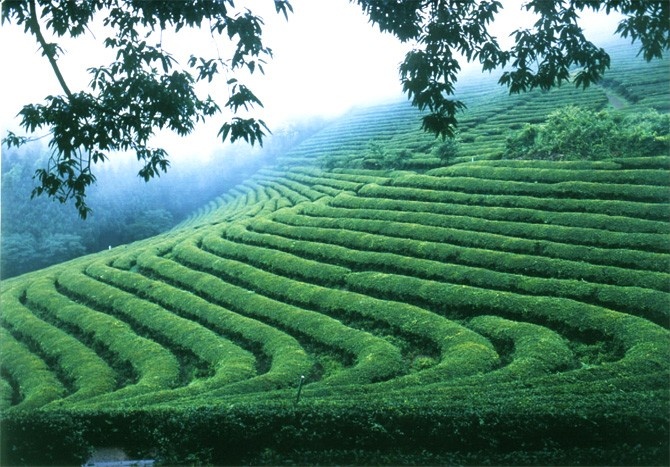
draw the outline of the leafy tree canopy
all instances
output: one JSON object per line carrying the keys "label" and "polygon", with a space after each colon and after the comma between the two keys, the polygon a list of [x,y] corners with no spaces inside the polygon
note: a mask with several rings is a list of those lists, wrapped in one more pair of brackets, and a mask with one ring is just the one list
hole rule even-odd
{"label": "leafy tree canopy", "polygon": [[670,115],[651,111],[643,113],[627,114],[605,111],[598,112],[573,106],[568,106],[551,113],[544,124],[528,124],[507,138],[504,157],[512,159],[579,160],[601,160],[615,157],[642,156],[655,156],[667,154],[670,150]]}
{"label": "leafy tree canopy", "polygon": [[[46,97],[42,104],[27,104],[20,112],[22,127],[29,132],[47,129],[53,154],[46,167],[36,170],[37,185],[32,196],[45,194],[62,202],[73,199],[82,218],[91,211],[86,203],[86,188],[96,181],[91,166],[106,159],[113,150],[131,150],[143,164],[138,174],[147,181],[169,168],[168,154],[163,148],[150,146],[156,130],[167,129],[184,136],[192,131],[197,123],[223,111],[211,97],[197,94],[194,86],[201,81],[211,82],[217,75],[225,76],[230,96],[223,106],[229,118],[218,131],[223,140],[262,143],[268,129],[264,121],[238,113],[263,104],[238,78],[242,71],[263,73],[263,65],[273,52],[263,41],[263,20],[250,9],[238,10],[232,0],[5,0],[2,6],[2,20],[24,27],[25,32],[34,36],[59,81],[64,94]],[[466,105],[453,97],[460,57],[480,63],[484,72],[505,67],[499,81],[515,93],[537,88],[547,89],[572,79],[577,86],[585,87],[597,81],[609,66],[609,55],[587,39],[578,23],[579,13],[585,10],[623,13],[617,33],[640,43],[642,54],[648,61],[670,48],[670,3],[665,0],[528,0],[522,8],[537,14],[537,22],[530,28],[514,32],[514,45],[508,50],[503,49],[488,28],[502,8],[502,2],[493,0],[350,0],[360,6],[372,23],[414,45],[399,68],[402,87],[414,106],[426,111],[422,128],[439,136],[453,136],[457,122],[456,115]],[[57,37],[84,35],[92,21],[99,16],[113,33],[101,42],[116,53],[111,64],[88,69],[91,79],[88,90],[72,91],[59,70],[58,59],[62,51],[57,42],[47,42],[43,30]],[[214,50],[208,55],[193,54],[184,68],[151,36],[154,31],[172,30],[177,32],[186,27],[206,28],[232,52],[224,59]],[[276,11],[287,18],[293,7],[288,0],[273,0]],[[4,139],[7,145],[21,145],[28,139],[11,133]],[[252,9],[255,2],[245,2]]]}

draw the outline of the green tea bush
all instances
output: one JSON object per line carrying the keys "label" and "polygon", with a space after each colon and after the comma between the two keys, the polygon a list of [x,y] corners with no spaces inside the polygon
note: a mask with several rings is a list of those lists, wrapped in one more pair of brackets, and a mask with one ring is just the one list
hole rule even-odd
{"label": "green tea bush", "polygon": [[[313,261],[293,257],[294,262],[290,267],[277,268],[271,280],[255,282],[268,292],[287,301],[291,301],[338,316],[357,316],[382,321],[403,333],[434,340],[442,349],[444,336],[449,336],[449,345],[455,344],[452,334],[460,333],[481,344],[487,343],[472,335],[460,326],[418,308],[399,303],[388,303],[367,297],[336,289],[318,286],[319,280],[323,278],[323,272],[311,267],[312,275],[308,272]],[[254,251],[259,249],[228,241],[226,250],[217,249],[217,255],[221,254],[225,257],[236,257],[240,250]],[[231,275],[236,270],[253,272],[252,268],[243,266],[233,262],[219,263],[209,262],[217,265],[218,274]],[[333,267],[336,272],[334,276],[338,285],[342,285],[349,270],[344,268],[337,268],[326,263],[320,263],[327,272],[326,267]],[[264,266],[264,262],[256,262],[255,255],[251,254],[243,259],[255,267]],[[287,277],[282,277],[276,274],[297,275],[305,281],[297,282]],[[262,272],[265,277],[272,277],[268,272]],[[302,272],[295,272],[292,268],[301,268]],[[234,276],[239,280],[242,272]],[[191,249],[191,257],[196,253]],[[205,244],[209,245],[206,238]]]}
{"label": "green tea bush", "polygon": [[[277,191],[279,195],[286,199],[294,205],[302,202],[309,201],[309,198],[308,198],[302,194],[275,180],[270,178],[259,178],[259,183],[260,183]],[[320,193],[319,196],[323,196]]]}
{"label": "green tea bush", "polygon": [[215,373],[205,383],[191,380],[192,375],[184,375],[188,379],[185,383],[216,385],[223,385],[243,379],[253,373],[254,358],[234,344],[224,339],[197,323],[180,317],[151,302],[138,298],[134,295],[100,282],[104,275],[96,280],[82,274],[63,273],[59,277],[59,284],[67,291],[80,299],[86,300],[89,304],[113,313],[130,322],[136,332],[145,333],[151,337],[167,344],[176,355],[185,352],[191,353],[204,365]]}
{"label": "green tea bush", "polygon": [[[647,277],[653,281],[666,280],[670,277],[667,273],[657,272],[653,268],[662,269],[662,265],[653,266],[656,256],[652,256],[651,271],[628,269],[630,262],[620,260],[616,250],[601,250],[589,247],[580,248],[558,243],[509,237],[493,234],[434,227],[421,224],[403,224],[372,220],[345,218],[315,218],[296,215],[291,212],[279,212],[274,215],[274,220],[296,227],[305,227],[321,229],[322,236],[337,231],[333,238],[344,237],[348,234],[356,234],[367,233],[382,236],[382,240],[394,238],[403,243],[413,240],[420,242],[429,242],[440,249],[450,244],[478,250],[482,256],[490,255],[491,251],[529,256],[532,263],[550,259],[558,259],[583,263],[587,260],[596,264],[600,262],[605,266],[600,272],[597,282],[630,285],[647,286]],[[624,282],[611,282],[610,273],[618,270]],[[624,265],[624,267],[606,266],[608,257],[612,264]],[[627,283],[625,277],[637,277],[634,283]],[[564,278],[563,274],[549,276]],[[371,239],[362,236],[359,241]],[[661,286],[660,290],[666,290],[666,286]]]}
{"label": "green tea bush", "polygon": [[[329,378],[328,382],[334,384],[381,380],[396,374],[401,369],[401,358],[398,349],[387,342],[369,333],[345,326],[339,321],[323,314],[311,311],[314,307],[314,299],[318,300],[324,289],[310,284],[286,280],[279,276],[236,262],[217,257],[195,248],[191,245],[181,244],[175,251],[177,258],[192,267],[202,267],[229,281],[233,281],[244,287],[256,287],[258,292],[282,303],[295,304],[292,312],[294,322],[291,327],[298,328],[305,334],[326,346],[336,348],[343,352],[356,356],[357,365],[347,371]],[[306,307],[296,308],[295,305]]]}
{"label": "green tea bush", "polygon": [[[332,377],[333,383],[353,383],[387,378],[397,373],[402,366],[399,351],[382,339],[375,337],[368,333],[345,326],[337,320],[321,314],[280,301],[227,282],[197,269],[214,270],[220,275],[223,269],[222,265],[227,263],[222,259],[210,260],[212,255],[199,251],[193,246],[188,247],[184,245],[180,251],[175,251],[188,268],[181,267],[177,264],[171,269],[162,264],[160,269],[150,269],[169,281],[185,285],[219,304],[238,312],[259,318],[296,336],[299,341],[312,340],[327,348],[332,349],[337,353],[353,357],[357,364]],[[140,264],[145,267],[150,265],[144,263]],[[201,262],[199,258],[205,256]]]}
{"label": "green tea bush", "polygon": [[325,185],[318,184],[314,184],[311,188],[322,193],[327,196],[332,197],[336,196],[343,192],[342,190]]}
{"label": "green tea bush", "polygon": [[477,178],[467,177],[452,178],[434,177],[424,175],[412,175],[393,179],[393,185],[434,190],[497,195],[515,195],[519,197],[536,197],[541,198],[622,200],[643,203],[668,203],[668,191],[666,187],[656,186],[599,183],[575,181],[565,181],[548,184],[499,180],[485,180]]}
{"label": "green tea bush", "polygon": [[532,297],[506,292],[454,285],[410,277],[379,273],[363,272],[350,274],[346,281],[353,290],[371,293],[386,299],[409,301],[426,305],[451,318],[463,317],[492,312],[499,316],[524,321],[548,323],[571,332],[596,332],[615,340],[627,352],[634,352],[628,357],[637,359],[642,356],[636,353],[644,350],[650,359],[659,365],[659,369],[667,369],[669,363],[661,359],[660,355],[670,349],[670,333],[662,327],[641,318],[570,300],[550,297]]}
{"label": "green tea bush", "polygon": [[[255,374],[254,367],[256,362],[253,355],[225,337],[218,334],[216,336],[205,330],[201,323],[191,318],[204,315],[203,309],[197,309],[188,313],[174,314],[183,318],[187,321],[173,321],[169,324],[188,332],[196,344],[190,346],[187,340],[181,340],[179,344],[191,348],[195,354],[209,362],[215,368],[215,374],[211,377],[191,384],[191,386],[204,385],[210,389],[217,386],[221,386],[247,378]],[[162,283],[148,280],[131,272],[117,270],[100,263],[94,263],[85,270],[88,275],[119,288],[129,293],[147,298],[163,296],[157,300],[150,301],[173,313],[175,308],[169,306],[165,308],[162,304],[170,304],[170,299],[174,294],[167,295],[168,290],[162,287]],[[217,310],[217,317],[221,314],[221,310]],[[216,322],[221,322],[220,317]]]}
{"label": "green tea bush", "polygon": [[[249,342],[256,343],[264,353],[271,358],[270,367],[266,373],[247,380],[224,387],[225,393],[244,392],[254,390],[266,390],[284,387],[295,382],[301,374],[308,374],[313,363],[310,357],[296,339],[276,328],[260,321],[226,309],[189,292],[164,283],[152,280],[136,278],[133,282],[144,286],[143,293],[149,294],[152,299],[173,309],[177,308],[184,314],[198,313],[199,318]],[[138,264],[147,271],[162,271],[170,282],[175,282],[175,278],[182,278],[179,282],[183,284],[198,283],[204,275],[176,263],[148,253],[138,257]],[[232,305],[244,306],[242,301],[229,300]],[[207,296],[202,289],[201,294]]]}
{"label": "green tea bush", "polygon": [[[94,263],[86,269],[89,274],[104,276],[105,280],[129,292],[146,297],[152,301],[180,315],[203,323],[235,341],[240,341],[244,347],[258,349],[272,360],[270,371],[275,371],[284,365],[293,366],[294,354],[305,354],[305,363],[310,364],[304,351],[295,340],[277,330],[258,321],[250,319],[213,304],[191,293],[160,281],[153,280],[136,273],[114,270],[99,263]],[[242,365],[250,356],[240,351],[234,360]],[[168,261],[158,258],[153,258],[159,261]]]}
{"label": "green tea bush", "polygon": [[[236,241],[238,246],[242,242],[262,247],[270,247],[312,259],[324,264],[336,264],[346,266],[354,270],[374,270],[382,272],[389,272],[458,284],[536,295],[563,297],[599,305],[645,317],[657,323],[666,323],[669,317],[670,303],[670,295],[664,292],[634,287],[625,287],[590,283],[583,280],[531,277],[526,275],[501,272],[479,267],[474,267],[461,264],[446,263],[396,253],[360,250],[318,241],[297,240],[267,233],[254,232],[238,225],[227,228],[226,235]],[[250,223],[252,229],[257,221]]]}
{"label": "green tea bush", "polygon": [[591,265],[582,261],[551,258],[540,256],[510,253],[491,250],[482,250],[437,242],[423,241],[391,237],[363,232],[287,225],[256,218],[251,226],[254,231],[273,234],[296,240],[310,240],[363,250],[398,253],[402,255],[450,263],[456,262],[460,264],[537,277],[581,280],[596,283],[647,288],[663,291],[670,291],[667,274],[631,270],[607,266]]}
{"label": "green tea bush", "polygon": [[336,285],[342,283],[344,277],[350,270],[345,268],[302,258],[283,252],[266,248],[252,247],[228,241],[215,234],[207,236],[203,239],[203,249],[217,255],[240,261],[249,262],[266,271],[278,274],[289,275],[298,280],[309,281],[318,285]]}
{"label": "green tea bush", "polygon": [[620,200],[570,199],[550,197],[535,197],[506,194],[482,193],[464,193],[444,187],[439,189],[427,188],[419,188],[411,186],[380,186],[373,184],[367,184],[357,194],[365,197],[409,200],[455,204],[470,206],[518,208],[534,209],[549,212],[560,212],[593,213],[604,215],[621,216],[654,221],[666,221],[670,216],[670,206],[666,204],[643,203]]}
{"label": "green tea bush", "polygon": [[670,186],[670,178],[665,170],[647,169],[598,170],[594,169],[581,170],[557,168],[550,168],[498,167],[470,164],[460,164],[460,165],[441,168],[430,171],[427,175],[442,177],[469,177],[490,180],[498,180],[517,181],[537,183],[559,183],[567,180],[598,183],[644,185]]}
{"label": "green tea bush", "polygon": [[[624,167],[621,163],[622,159],[611,159],[604,161],[589,161],[585,160],[569,161],[554,161],[536,160],[514,159],[502,159],[500,160],[478,161],[467,165],[472,167],[477,166],[499,168],[539,169],[537,170],[550,169],[556,169],[560,171],[564,170],[593,171],[618,170]],[[646,160],[657,160],[659,156],[651,158],[643,158]],[[430,174],[442,172],[442,169],[437,169]],[[657,167],[648,167],[652,169]]]}
{"label": "green tea bush", "polygon": [[292,190],[300,194],[306,198],[311,201],[315,201],[323,197],[323,194],[313,189],[308,185],[300,181],[295,181],[288,177],[283,176],[278,182],[288,187]]}
{"label": "green tea bush", "polygon": [[473,217],[477,218],[522,223],[587,228],[617,232],[670,234],[670,224],[665,222],[593,213],[586,215],[576,212],[555,212],[537,209],[487,206],[476,206],[460,204],[375,197],[367,197],[355,196],[345,193],[341,193],[328,202],[329,206],[351,209],[371,209],[426,213]]}
{"label": "green tea bush", "polygon": [[[54,369],[61,384],[53,387],[58,394],[63,386],[68,390],[67,399],[57,399],[54,403],[59,403],[65,400],[75,401],[111,391],[115,388],[115,374],[105,361],[69,333],[54,326],[36,316],[20,302],[19,296],[6,292],[3,296],[3,312],[0,319],[3,325],[15,336],[20,336],[22,341],[32,343],[49,366]],[[39,398],[43,403],[47,398],[43,396]]]}
{"label": "green tea bush", "polygon": [[[10,410],[27,410],[40,407],[52,401],[60,399],[65,395],[66,389],[46,363],[15,339],[11,335],[6,329],[0,327],[0,346],[2,347],[3,357],[0,368],[14,380],[18,388],[20,400]],[[2,390],[2,411],[8,410],[12,405],[13,389],[9,383],[3,379]]]}
{"label": "green tea bush", "polygon": [[[126,446],[136,452],[155,452],[163,463],[178,464],[198,461],[219,465],[259,464],[262,459],[280,459],[291,463],[317,459],[328,463],[339,456],[347,464],[366,459],[378,464],[380,457],[412,463],[418,459],[483,463],[495,459],[510,465],[558,463],[662,465],[668,454],[663,448],[668,432],[664,419],[666,406],[651,393],[607,390],[606,384],[592,384],[592,395],[580,394],[581,403],[575,404],[570,389],[553,391],[549,397],[538,392],[535,386],[521,383],[505,385],[494,391],[487,387],[432,387],[430,397],[362,395],[354,399],[322,400],[305,397],[297,407],[286,401],[242,402],[232,405],[205,405],[190,408],[170,407],[94,413],[55,411],[9,416],[3,420],[3,464],[41,465],[47,463],[74,465],[84,462],[94,444]],[[619,407],[635,407],[635,416],[620,414]],[[35,449],[40,442],[43,449]]]}
{"label": "green tea bush", "polygon": [[315,184],[328,186],[336,189],[340,191],[357,191],[365,183],[361,182],[354,182],[340,179],[321,176],[312,176],[293,173],[289,173],[286,177],[299,182],[308,184],[313,187]]}
{"label": "green tea bush", "polygon": [[[620,233],[593,229],[519,223],[510,221],[488,220],[466,216],[454,216],[425,212],[419,213],[377,209],[345,209],[316,204],[302,205],[297,212],[301,214],[314,217],[380,220],[391,223],[416,224],[468,231],[468,233],[483,232],[517,238],[545,240],[551,242],[570,244],[581,256],[580,245],[587,245],[600,250],[616,249],[629,250],[617,252],[617,259],[630,255],[630,259],[623,265],[634,268],[666,271],[670,257],[653,253],[670,253],[670,235],[635,233]],[[614,261],[609,264],[619,264]]]}
{"label": "green tea bush", "polygon": [[[5,373],[4,377],[0,378],[0,411],[4,412],[5,411],[10,408],[15,401],[15,392],[13,387]],[[0,371],[2,368],[0,365]],[[1,338],[0,342],[2,342]]]}
{"label": "green tea bush", "polygon": [[498,316],[483,315],[476,317],[469,321],[468,326],[479,333],[487,336],[495,342],[504,341],[509,341],[514,345],[509,364],[499,371],[499,375],[489,375],[495,379],[499,379],[502,374],[510,378],[530,377],[562,371],[573,368],[575,364],[575,357],[572,351],[568,348],[567,340],[552,330],[538,325],[505,319]]}
{"label": "green tea bush", "polygon": [[[66,297],[57,293],[52,284],[38,283],[29,288],[27,292],[28,301],[42,307],[45,313],[51,314],[70,329],[78,329],[81,334],[87,336],[95,347],[105,351],[114,360],[108,363],[113,367],[126,364],[131,366],[134,373],[126,385],[118,389],[112,380],[123,375],[112,375],[110,370],[98,371],[98,382],[108,379],[112,382],[95,394],[108,400],[112,397],[117,399],[175,385],[179,375],[179,365],[174,356],[155,342],[137,335],[129,325],[111,316],[73,302]],[[80,398],[88,403],[96,397]],[[116,388],[112,396],[107,393]]]}
{"label": "green tea bush", "polygon": [[[384,322],[400,333],[434,342],[441,351],[443,357],[438,366],[433,372],[441,378],[446,378],[473,372],[479,372],[494,365],[498,357],[492,350],[489,343],[456,324],[417,308],[402,304],[385,302],[349,292],[318,287],[304,283],[296,283],[276,277],[273,282],[257,280],[252,283],[261,286],[264,293],[268,293],[283,300],[293,302],[331,314],[348,317],[357,316]],[[241,268],[233,263],[227,263],[219,267],[219,274],[235,274],[235,278],[239,280],[242,274],[231,272]],[[480,357],[473,357],[465,350],[474,348]],[[272,288],[265,285],[272,283]],[[468,366],[463,360],[467,360]],[[420,376],[425,379],[425,375]]]}
{"label": "green tea bush", "polygon": [[320,178],[322,177],[335,180],[351,182],[355,184],[364,184],[371,183],[384,184],[388,182],[390,178],[383,176],[385,172],[363,170],[359,169],[338,168],[331,171],[324,171],[308,167],[296,167],[290,173],[302,173]]}
{"label": "green tea bush", "polygon": [[670,156],[659,155],[655,157],[629,157],[616,159],[615,162],[625,169],[657,169],[666,170],[670,169]]}

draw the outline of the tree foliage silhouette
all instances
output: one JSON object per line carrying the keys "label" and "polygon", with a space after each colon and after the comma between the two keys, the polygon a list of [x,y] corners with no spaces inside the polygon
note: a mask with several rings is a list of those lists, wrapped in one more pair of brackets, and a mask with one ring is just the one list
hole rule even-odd
{"label": "tree foliage silhouette", "polygon": [[[195,91],[198,81],[212,82],[217,75],[225,76],[230,96],[223,106],[230,116],[220,127],[219,136],[224,140],[261,144],[269,129],[262,120],[240,114],[263,104],[238,77],[242,71],[263,73],[263,66],[273,53],[263,40],[263,19],[251,10],[255,2],[242,2],[250,9],[238,10],[232,0],[89,0],[83,3],[70,0],[5,0],[2,5],[2,22],[15,23],[34,36],[63,90],[63,95],[47,96],[43,104],[26,104],[20,112],[22,127],[30,133],[45,129],[49,132],[52,155],[47,166],[36,171],[37,184],[32,196],[44,194],[62,202],[73,199],[82,218],[91,212],[86,203],[86,188],[95,182],[92,166],[107,159],[112,151],[133,151],[143,164],[138,174],[147,181],[169,168],[168,154],[163,148],[150,146],[156,131],[166,129],[181,135],[189,134],[197,124],[223,111],[210,95],[202,96]],[[521,7],[538,15],[533,28],[514,31],[514,45],[505,51],[488,29],[503,7],[502,2],[493,0],[353,0],[378,28],[414,45],[399,68],[402,88],[415,107],[428,112],[422,118],[423,129],[443,138],[455,135],[458,114],[466,104],[453,98],[461,57],[480,64],[484,72],[504,67],[499,82],[513,93],[554,87],[571,80],[583,89],[600,79],[611,63],[607,53],[587,39],[578,23],[579,13],[585,10],[624,14],[616,33],[640,43],[644,59],[659,57],[670,47],[670,3],[665,0],[529,0]],[[62,51],[57,42],[48,42],[43,33],[44,28],[58,38],[82,36],[96,17],[113,33],[101,42],[116,55],[111,64],[88,69],[91,79],[88,90],[71,91],[57,63]],[[192,55],[185,68],[179,65],[170,53],[154,40],[156,32],[171,30],[177,32],[188,27],[208,29],[217,42],[225,43],[230,54],[222,59],[216,46],[213,56]],[[293,10],[289,0],[273,0],[276,12],[288,18]],[[29,138],[11,133],[3,140],[8,146],[24,144]]]}

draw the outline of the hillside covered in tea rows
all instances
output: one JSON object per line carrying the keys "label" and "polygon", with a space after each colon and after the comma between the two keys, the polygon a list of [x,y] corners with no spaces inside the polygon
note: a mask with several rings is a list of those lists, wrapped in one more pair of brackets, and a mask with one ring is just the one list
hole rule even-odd
{"label": "hillside covered in tea rows", "polygon": [[95,447],[119,447],[132,456],[187,463],[538,464],[651,464],[668,462],[670,346],[670,154],[632,154],[599,160],[524,160],[504,158],[508,136],[530,124],[542,124],[553,111],[568,105],[591,111],[615,112],[622,118],[652,109],[668,111],[667,61],[643,65],[623,48],[618,53],[620,64],[603,84],[583,91],[572,88],[510,96],[483,81],[464,84],[469,109],[462,117],[456,150],[418,130],[418,114],[403,102],[356,110],[335,122],[161,235],[2,282],[0,398],[3,464],[83,463]]}

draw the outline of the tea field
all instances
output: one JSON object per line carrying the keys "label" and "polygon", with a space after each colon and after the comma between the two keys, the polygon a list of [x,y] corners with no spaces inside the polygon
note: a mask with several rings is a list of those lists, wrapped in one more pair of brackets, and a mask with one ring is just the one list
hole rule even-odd
{"label": "tea field", "polygon": [[462,91],[470,109],[462,117],[459,155],[445,162],[435,152],[440,143],[419,130],[418,113],[403,102],[356,110],[333,123],[163,235],[82,258],[2,282],[0,317],[2,440],[2,464],[83,464],[95,447],[119,447],[135,458],[153,458],[166,463],[259,464],[667,464],[670,432],[670,154],[591,161],[502,160],[506,135],[526,123],[540,123],[556,108],[568,104],[596,110],[609,108],[614,94],[626,113],[648,108],[669,110],[668,61],[645,65],[623,49],[608,81],[583,91],[567,86],[553,91],[511,96],[487,82],[465,83]]}

